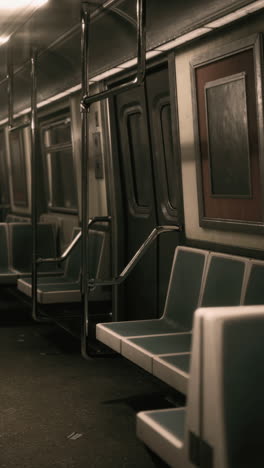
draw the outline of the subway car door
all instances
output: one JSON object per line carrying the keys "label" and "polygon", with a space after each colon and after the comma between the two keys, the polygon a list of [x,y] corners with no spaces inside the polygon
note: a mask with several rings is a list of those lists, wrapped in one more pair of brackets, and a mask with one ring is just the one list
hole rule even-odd
{"label": "subway car door", "polygon": [[[124,266],[129,261],[154,228],[160,224],[175,224],[179,220],[171,213],[167,216],[166,210],[167,204],[164,193],[168,193],[168,183],[167,178],[173,178],[171,171],[175,169],[173,162],[173,145],[171,141],[172,136],[171,125],[168,71],[166,66],[148,72],[145,85],[123,93],[114,98],[112,116],[115,120],[119,161],[119,169],[121,193],[117,194],[120,201],[122,215],[118,221],[118,230],[122,230],[121,236],[124,240]],[[156,240],[148,250],[125,282],[123,307],[124,311],[124,319],[142,319],[159,317],[163,308],[173,252],[178,240],[178,235],[165,233],[163,239]],[[177,204],[172,193],[172,205]],[[164,152],[168,161],[164,161]],[[167,169],[164,174],[164,163]],[[166,188],[159,186],[165,183]],[[174,183],[177,178],[174,173]]]}
{"label": "subway car door", "polygon": [[[146,81],[146,92],[148,111],[148,118],[154,174],[154,183],[156,199],[157,225],[178,225],[183,223],[181,179],[180,156],[179,151],[178,128],[176,122],[176,93],[173,86],[170,92],[168,66],[167,62],[161,66],[154,68],[148,73]],[[163,310],[173,255],[175,249],[180,240],[180,234],[176,232],[162,234],[158,239],[156,255],[158,268],[157,273],[158,288],[157,307],[160,312]],[[174,76],[171,80],[175,82]]]}

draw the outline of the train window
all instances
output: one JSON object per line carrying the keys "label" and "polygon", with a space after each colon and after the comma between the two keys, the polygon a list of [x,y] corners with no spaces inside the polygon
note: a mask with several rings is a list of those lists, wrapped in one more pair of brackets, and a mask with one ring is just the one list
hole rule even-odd
{"label": "train window", "polygon": [[5,139],[3,130],[0,133],[0,202],[3,206],[9,203],[9,198],[8,181],[6,163],[6,162]]}
{"label": "train window", "polygon": [[149,205],[148,188],[146,181],[146,177],[148,176],[148,169],[147,165],[142,163],[144,159],[142,154],[142,158],[137,157],[137,154],[140,148],[144,148],[144,136],[142,130],[143,126],[142,122],[143,118],[141,112],[136,112],[128,114],[127,119],[127,125],[129,145],[129,151],[131,167],[132,171],[131,171],[133,182],[135,200],[138,207],[146,207]]}
{"label": "train window", "polygon": [[23,130],[16,130],[10,133],[10,153],[11,165],[12,185],[13,201],[14,205],[21,206],[27,206],[28,202],[27,184],[26,175],[25,158],[23,134]]}
{"label": "train window", "polygon": [[77,209],[77,189],[75,179],[75,174],[73,158],[71,135],[71,122],[69,118],[55,122],[54,122],[48,126],[43,127],[43,131],[42,135],[44,151],[46,159],[46,163],[48,171],[48,199],[49,208],[55,211],[59,210],[76,211]]}
{"label": "train window", "polygon": [[171,170],[174,166],[173,165],[174,158],[173,141],[172,132],[171,111],[170,104],[166,104],[161,107],[160,112],[160,121],[162,141],[164,158],[164,164],[167,184],[168,196],[169,201],[170,205],[173,209],[177,209],[177,191],[175,181],[175,172]]}
{"label": "train window", "polygon": [[67,119],[65,121],[56,125],[52,126],[47,130],[45,131],[48,133],[47,137],[49,138],[51,146],[52,145],[63,144],[67,143],[71,144],[71,128],[70,121],[71,120]]}

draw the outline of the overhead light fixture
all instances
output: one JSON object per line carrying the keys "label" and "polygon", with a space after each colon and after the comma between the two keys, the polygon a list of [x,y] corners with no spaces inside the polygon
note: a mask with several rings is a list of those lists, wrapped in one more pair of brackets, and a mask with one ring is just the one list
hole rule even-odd
{"label": "overhead light fixture", "polygon": [[206,27],[214,28],[218,28],[222,26],[228,25],[228,24],[233,22],[250,14],[260,10],[264,8],[264,0],[258,0],[254,2],[253,2],[248,5],[237,10],[236,11],[216,20],[207,24]]}
{"label": "overhead light fixture", "polygon": [[8,42],[10,38],[10,36],[0,36],[0,46]]}
{"label": "overhead light fixture", "polygon": [[0,0],[0,10],[4,10],[6,11],[19,9],[31,7],[32,8],[37,8],[42,6],[48,2],[48,0]]}
{"label": "overhead light fixture", "polygon": [[208,25],[205,26],[207,27],[202,27],[194,30],[179,37],[173,40],[161,45],[156,48],[156,50],[161,51],[163,52],[186,43],[207,33],[212,29],[208,27]]}

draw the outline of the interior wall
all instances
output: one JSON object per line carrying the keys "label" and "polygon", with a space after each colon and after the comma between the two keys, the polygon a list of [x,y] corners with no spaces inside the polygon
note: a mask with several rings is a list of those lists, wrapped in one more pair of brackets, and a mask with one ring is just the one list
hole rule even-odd
{"label": "interior wall", "polygon": [[250,234],[240,232],[226,231],[214,229],[203,228],[199,226],[198,196],[196,174],[196,158],[193,115],[191,75],[191,69],[190,65],[191,61],[200,56],[206,56],[206,52],[230,43],[253,34],[264,31],[264,13],[258,13],[258,15],[239,23],[235,26],[226,29],[200,40],[195,44],[188,46],[183,49],[176,51],[175,61],[176,69],[176,82],[178,98],[179,127],[182,165],[182,176],[184,207],[185,220],[184,222],[186,235],[187,239],[219,243],[231,246],[264,250],[264,235]]}
{"label": "interior wall", "polygon": [[[91,107],[88,115],[89,123],[89,164],[88,168],[89,184],[89,217],[100,216],[108,215],[107,203],[105,170],[104,159],[104,149],[102,135],[102,123],[100,103],[94,103]],[[80,95],[78,94],[71,97],[70,100],[72,119],[73,146],[75,163],[77,175],[78,202],[80,217],[81,215],[81,123],[80,100]],[[101,173],[99,178],[97,177],[98,173],[98,167],[96,170],[96,165],[101,164],[99,171]],[[98,92],[97,87],[91,88],[91,93]],[[102,159],[100,160],[100,146],[101,144],[101,153]],[[96,140],[99,141],[99,148],[96,144]]]}

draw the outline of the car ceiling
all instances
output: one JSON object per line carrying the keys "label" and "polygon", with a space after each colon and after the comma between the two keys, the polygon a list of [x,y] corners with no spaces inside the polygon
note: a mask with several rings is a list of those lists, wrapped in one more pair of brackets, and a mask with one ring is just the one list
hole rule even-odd
{"label": "car ceiling", "polygon": [[[136,55],[136,0],[122,0],[116,1],[94,0],[87,2],[83,2],[79,0],[50,0],[47,4],[37,10],[33,13],[25,9],[22,15],[11,14],[0,18],[0,34],[13,34],[8,45],[0,46],[0,120],[7,116],[6,80],[7,66],[6,67],[8,46],[12,50],[12,59],[15,71],[14,80],[14,111],[19,112],[30,105],[30,70],[29,65],[30,51],[32,47],[37,48],[39,56],[38,73],[38,102],[79,84],[81,79],[81,53],[80,12],[82,3],[86,3],[93,18],[90,29],[90,54],[89,59],[91,76],[97,75],[128,60]],[[192,30],[240,7],[253,2],[242,0],[188,0],[146,0],[147,8],[147,49],[150,50],[180,35]],[[111,10],[101,7],[107,3],[111,5]]]}

